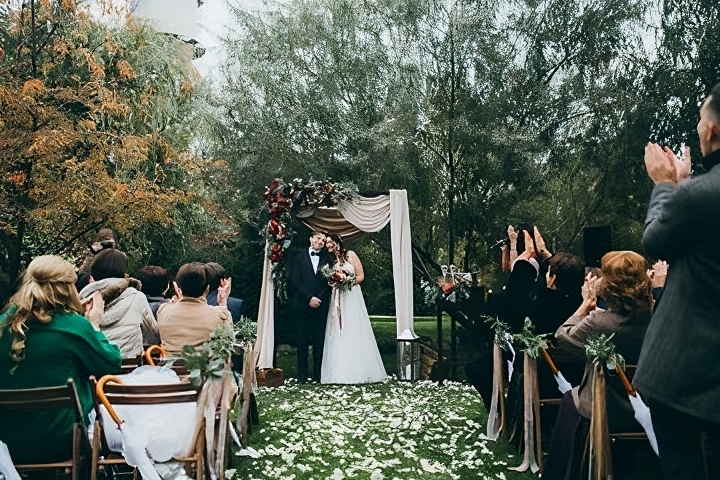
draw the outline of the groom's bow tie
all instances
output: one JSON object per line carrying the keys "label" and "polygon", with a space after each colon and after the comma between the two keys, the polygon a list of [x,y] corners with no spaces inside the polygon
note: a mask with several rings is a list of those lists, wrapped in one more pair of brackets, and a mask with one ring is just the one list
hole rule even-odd
{"label": "groom's bow tie", "polygon": [[319,256],[319,252],[313,251],[311,251],[310,254],[312,256]]}

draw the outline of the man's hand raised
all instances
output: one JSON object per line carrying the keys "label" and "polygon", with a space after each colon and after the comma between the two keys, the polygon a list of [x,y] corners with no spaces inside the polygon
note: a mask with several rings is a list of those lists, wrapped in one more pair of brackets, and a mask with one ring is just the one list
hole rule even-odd
{"label": "man's hand raised", "polygon": [[684,149],[683,160],[678,159],[672,151],[667,147],[661,147],[657,144],[653,143],[648,143],[645,148],[645,153],[644,158],[648,174],[655,184],[664,183],[671,183],[676,184],[689,177],[691,168],[690,150],[688,146]]}

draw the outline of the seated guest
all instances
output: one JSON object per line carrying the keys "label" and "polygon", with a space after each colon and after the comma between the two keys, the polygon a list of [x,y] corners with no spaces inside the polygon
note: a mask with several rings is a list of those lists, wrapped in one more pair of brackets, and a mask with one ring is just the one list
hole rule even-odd
{"label": "seated guest", "polygon": [[108,228],[103,228],[98,231],[98,235],[96,241],[90,245],[90,251],[86,256],[82,264],[77,271],[78,279],[76,282],[76,286],[79,292],[80,291],[89,284],[91,274],[90,273],[90,266],[95,256],[102,250],[110,248],[116,248],[116,241],[114,232]]}
{"label": "seated guest", "polygon": [[[585,272],[585,279],[589,276],[596,278],[596,292],[597,290],[602,278],[602,272],[600,268],[594,267],[586,267]],[[598,295],[597,297],[596,304],[596,308],[604,310],[608,310],[608,305],[606,300]]]}
{"label": "seated guest", "polygon": [[[76,278],[73,265],[58,256],[40,256],[32,261],[23,276],[20,288],[10,299],[0,319],[0,389],[23,389],[62,386],[70,379],[74,380],[85,421],[93,406],[93,388],[89,380],[90,376],[100,377],[121,372],[122,359],[118,347],[110,343],[98,327],[102,318],[103,306],[102,297],[97,293],[90,297],[83,308],[74,285]],[[68,460],[72,454],[73,426],[76,420],[74,410],[69,408],[27,412],[19,411],[0,411],[0,440],[8,445],[11,457],[15,463],[48,463]]]}
{"label": "seated guest", "polygon": [[[209,276],[209,292],[206,297],[208,305],[214,306],[218,305],[217,300],[218,290],[222,281],[230,278],[223,267],[217,263],[212,262],[205,264],[205,266]],[[227,307],[231,314],[233,323],[239,322],[243,314],[243,300],[230,296],[227,300]]]}
{"label": "seated guest", "polygon": [[170,352],[180,352],[185,345],[191,345],[197,348],[207,342],[211,333],[215,326],[222,322],[232,323],[232,319],[226,306],[226,302],[230,289],[230,282],[224,282],[218,292],[218,306],[209,306],[205,296],[208,292],[209,286],[208,277],[204,264],[196,262],[183,265],[179,270],[175,279],[176,291],[179,301],[166,303],[160,306],[157,313],[159,330],[163,348]]}
{"label": "seated guest", "polygon": [[134,277],[141,282],[141,292],[145,295],[154,316],[157,317],[157,311],[160,305],[168,301],[164,296],[169,288],[169,277],[167,272],[163,267],[149,265],[142,268],[135,273]]}
{"label": "seated guest", "polygon": [[133,358],[143,354],[143,345],[155,344],[159,342],[157,335],[157,324],[146,298],[140,291],[141,285],[136,279],[128,278],[126,274],[128,261],[126,255],[118,250],[112,249],[105,249],[96,255],[91,265],[91,283],[80,292],[81,301],[88,298],[96,292],[100,292],[105,302],[105,309],[100,327],[110,342],[115,344],[119,347],[124,358]]}
{"label": "seated guest", "polygon": [[[614,335],[612,340],[618,353],[622,355],[628,364],[637,364],[644,337],[649,323],[653,304],[650,279],[647,274],[647,264],[643,257],[636,253],[628,251],[607,253],[601,260],[602,280],[598,294],[608,301],[608,311],[596,310],[595,277],[586,279],[586,292],[582,303],[576,312],[555,333],[560,347],[574,354],[578,359],[585,358],[585,345],[588,339],[601,334]],[[543,475],[544,480],[575,478],[582,455],[591,415],[594,369],[588,361],[582,382],[563,397]],[[634,413],[624,389],[619,380],[610,378],[607,382],[607,411],[610,431],[631,431],[642,430],[634,418]]]}
{"label": "seated guest", "polygon": [[522,331],[525,319],[530,313],[530,295],[535,285],[538,273],[537,262],[531,257],[533,249],[532,241],[527,242],[529,235],[525,232],[526,242],[526,247],[522,254],[513,261],[510,273],[505,285],[501,291],[488,296],[487,305],[487,310],[491,315],[495,315],[508,326],[510,333],[518,333]]}

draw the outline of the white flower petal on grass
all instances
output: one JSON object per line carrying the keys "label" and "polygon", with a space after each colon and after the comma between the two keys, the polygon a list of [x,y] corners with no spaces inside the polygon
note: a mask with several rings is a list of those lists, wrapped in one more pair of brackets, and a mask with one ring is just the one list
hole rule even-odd
{"label": "white flower petal on grass", "polygon": [[345,475],[341,469],[337,468],[335,468],[332,475],[329,478],[329,480],[341,480],[345,479]]}

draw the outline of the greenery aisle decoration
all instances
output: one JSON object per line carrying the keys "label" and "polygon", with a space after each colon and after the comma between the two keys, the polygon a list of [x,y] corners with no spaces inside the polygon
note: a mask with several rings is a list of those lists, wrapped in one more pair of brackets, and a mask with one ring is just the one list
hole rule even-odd
{"label": "greenery aisle decoration", "polygon": [[256,324],[243,316],[236,326],[223,323],[216,325],[210,335],[209,341],[205,342],[201,348],[197,349],[190,345],[183,346],[182,355],[186,362],[186,367],[190,374],[190,380],[193,385],[199,386],[209,379],[220,379],[227,372],[226,367],[231,355],[240,353],[250,343],[254,342],[256,334]]}
{"label": "greenery aisle decoration", "polygon": [[282,387],[273,389],[261,388],[257,397],[262,421],[251,437],[251,443],[258,452],[253,456],[235,456],[229,479],[372,479],[466,479],[473,478],[514,480],[536,478],[533,474],[507,471],[507,463],[513,461],[506,444],[481,440],[487,418],[481,399],[473,387],[448,381],[441,385],[428,381],[409,383],[393,380],[381,384],[369,385],[298,385],[294,380]]}

